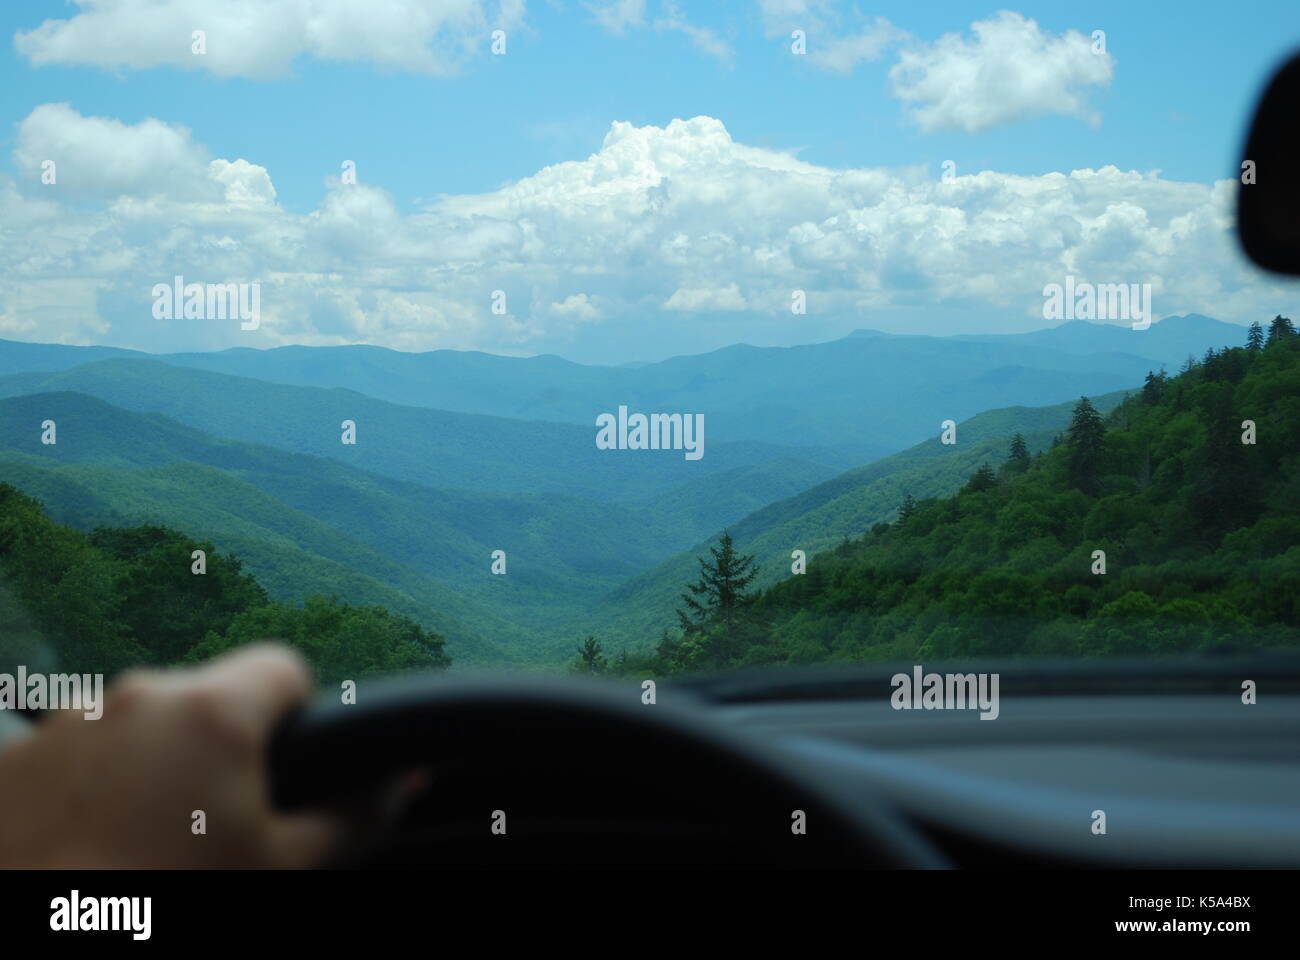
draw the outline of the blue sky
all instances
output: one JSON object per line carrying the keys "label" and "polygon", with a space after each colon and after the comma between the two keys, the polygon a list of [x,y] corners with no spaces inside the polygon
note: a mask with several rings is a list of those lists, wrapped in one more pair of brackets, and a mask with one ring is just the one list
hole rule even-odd
{"label": "blue sky", "polygon": [[[1205,3],[845,4],[782,0],[425,3],[425,21],[394,0],[270,0],[257,4],[168,0],[9,3],[0,9],[3,136],[0,151],[0,281],[0,337],[171,350],[365,341],[402,349],[460,348],[519,354],[553,352],[592,363],[651,359],[739,342],[790,344],[831,338],[858,327],[934,333],[1036,329],[1035,291],[1068,271],[1098,282],[1153,282],[1158,316],[1195,310],[1242,323],[1294,302],[1294,286],[1257,275],[1234,256],[1222,215],[1247,113],[1271,67],[1300,42],[1300,4]],[[267,322],[252,335],[231,326],[153,320],[149,287],[179,271],[197,281],[261,281]],[[39,160],[62,150],[60,184],[40,184]],[[936,186],[945,160],[953,162],[962,188],[945,194]],[[193,56],[185,26],[207,30],[209,52]],[[1079,44],[1102,29],[1107,52],[1087,57]],[[357,163],[358,188],[336,182],[343,159]],[[806,31],[808,55],[791,53],[791,27]],[[790,314],[792,289],[807,290],[808,313]],[[487,310],[495,289],[510,296],[505,316]],[[506,55],[489,52],[491,30],[505,29]],[[1114,175],[1050,179],[1113,167]]]}

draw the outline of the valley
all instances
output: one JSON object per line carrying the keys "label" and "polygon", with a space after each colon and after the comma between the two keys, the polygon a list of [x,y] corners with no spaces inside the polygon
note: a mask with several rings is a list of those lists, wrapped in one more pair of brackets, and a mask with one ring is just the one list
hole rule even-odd
{"label": "valley", "polygon": [[[984,462],[1001,462],[1011,435],[1023,434],[1033,452],[1045,450],[1068,422],[1073,391],[1089,389],[1103,413],[1116,406],[1158,359],[1113,351],[1116,337],[1141,336],[1168,352],[1236,327],[1211,321],[1183,329],[1176,320],[1142,333],[1098,326],[1006,338],[914,338],[860,333],[833,344],[773,350],[742,347],[631,368],[586,367],[546,356],[526,360],[449,352],[408,356],[374,348],[293,348],[152,357],[125,351],[0,342],[0,480],[41,499],[53,520],[89,531],[100,526],[159,524],[205,538],[240,557],[274,599],[292,603],[318,593],[389,608],[443,634],[456,667],[557,665],[571,657],[577,637],[594,633],[609,652],[647,648],[673,622],[678,593],[695,572],[696,559],[724,528],[758,561],[760,587],[788,576],[793,549],[811,557],[892,518],[904,496],[949,496]],[[628,410],[705,410],[711,433],[706,455],[696,415],[645,419],[639,444]],[[661,432],[684,456],[628,457],[617,449],[620,436],[648,449]],[[991,404],[958,419],[958,445],[939,443],[940,414]],[[594,410],[609,410],[610,450],[593,441]],[[42,444],[37,424],[56,421],[59,442]],[[1054,404],[994,404],[991,398],[1046,397]],[[509,557],[508,575],[491,573],[497,550]],[[354,443],[340,443],[339,423],[355,425]],[[630,404],[607,403],[619,390]]]}

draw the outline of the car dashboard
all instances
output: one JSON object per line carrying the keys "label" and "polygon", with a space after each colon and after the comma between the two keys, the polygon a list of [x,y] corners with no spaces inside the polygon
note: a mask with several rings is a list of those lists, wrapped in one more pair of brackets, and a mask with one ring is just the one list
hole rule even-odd
{"label": "car dashboard", "polygon": [[812,771],[846,802],[887,802],[919,828],[951,864],[958,867],[1283,868],[1300,866],[1300,694],[1264,695],[1253,705],[1231,692],[1004,695],[997,719],[981,720],[978,712],[955,710],[895,710],[886,698],[715,704],[713,712],[720,723],[744,732]]}

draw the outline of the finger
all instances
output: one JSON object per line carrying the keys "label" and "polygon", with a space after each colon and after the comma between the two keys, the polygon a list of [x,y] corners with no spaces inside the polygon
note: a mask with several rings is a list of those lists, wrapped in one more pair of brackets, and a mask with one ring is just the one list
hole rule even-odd
{"label": "finger", "polygon": [[288,710],[306,700],[311,694],[313,681],[305,660],[292,648],[276,644],[258,644],[241,648],[218,658],[200,668],[192,674],[192,682],[198,687],[218,691],[228,701],[230,713],[245,719],[255,729],[262,733],[269,731]]}

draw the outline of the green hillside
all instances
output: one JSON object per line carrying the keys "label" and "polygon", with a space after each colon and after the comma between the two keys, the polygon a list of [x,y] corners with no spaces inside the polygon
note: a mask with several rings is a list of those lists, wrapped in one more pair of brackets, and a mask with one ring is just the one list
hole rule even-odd
{"label": "green hillside", "polygon": [[[1019,431],[1034,451],[1045,449],[1069,421],[1072,403],[1039,408],[1016,407],[983,413],[957,425],[956,444],[944,445],[937,436],[910,449],[853,470],[757,510],[727,528],[741,550],[757,557],[757,586],[768,586],[790,575],[792,550],[801,548],[809,558],[892,518],[907,492],[918,498],[944,496],[957,491],[981,462],[1001,463],[1011,437]],[[708,540],[674,556],[605,596],[582,628],[605,638],[611,649],[645,644],[671,622],[683,585],[697,574],[697,557],[706,550]],[[1099,409],[1111,410],[1129,394],[1126,390],[1097,398]]]}
{"label": "green hillside", "polygon": [[342,603],[328,596],[309,596],[301,606],[276,603],[234,555],[220,552],[215,545],[160,526],[102,527],[88,533],[52,522],[42,511],[40,503],[7,484],[0,484],[0,669],[11,671],[20,663],[43,670],[113,675],[131,666],[172,664],[203,659],[232,647],[274,636],[300,647],[321,682],[328,683],[403,670],[445,668],[448,664],[442,638],[409,618],[379,606]]}
{"label": "green hillside", "polygon": [[462,665],[509,663],[511,654],[484,633],[503,639],[522,639],[520,629],[464,600],[458,593],[435,580],[406,568],[380,553],[215,468],[189,463],[133,470],[87,465],[63,465],[7,453],[0,455],[0,480],[41,501],[51,519],[88,532],[98,527],[154,525],[186,530],[239,557],[245,569],[258,579],[272,599],[293,604],[313,595],[334,595],[355,604],[380,606],[408,617],[447,637],[449,651]]}
{"label": "green hillside", "polygon": [[[1045,453],[976,472],[955,497],[920,499],[892,524],[883,524],[811,561],[806,575],[788,577],[747,602],[732,595],[725,620],[712,611],[663,644],[649,662],[663,670],[824,661],[911,660],[1029,655],[1072,657],[1296,646],[1300,633],[1300,520],[1294,507],[1300,492],[1300,340],[1287,320],[1277,318],[1267,345],[1213,351],[1177,378],[1151,375],[1142,389],[1104,417],[1085,399],[1076,404],[1065,441]],[[748,567],[740,556],[728,556],[729,580],[739,583]]]}
{"label": "green hillside", "polygon": [[838,471],[795,458],[778,458],[759,464],[738,468],[721,475],[693,480],[640,501],[637,506],[693,532],[692,543],[717,529],[718,525],[738,521],[773,501],[782,500],[831,479]]}

